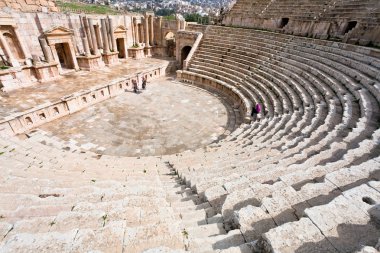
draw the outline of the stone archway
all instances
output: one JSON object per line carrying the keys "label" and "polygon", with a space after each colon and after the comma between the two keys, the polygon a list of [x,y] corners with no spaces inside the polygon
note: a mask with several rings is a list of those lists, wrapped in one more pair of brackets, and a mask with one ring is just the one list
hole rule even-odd
{"label": "stone archway", "polygon": [[167,32],[165,36],[165,39],[166,53],[168,57],[174,57],[175,55],[175,45],[176,47],[175,40],[175,34],[172,32]]}
{"label": "stone archway", "polygon": [[60,26],[54,27],[44,32],[43,36],[46,37],[49,46],[53,55],[54,61],[58,64],[59,74],[65,73],[69,69],[79,70],[79,67],[77,61],[73,43],[73,31],[67,28]]}

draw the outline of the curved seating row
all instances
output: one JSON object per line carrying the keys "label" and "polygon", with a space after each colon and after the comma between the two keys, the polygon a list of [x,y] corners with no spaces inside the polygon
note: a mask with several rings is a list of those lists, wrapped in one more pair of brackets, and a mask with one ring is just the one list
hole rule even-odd
{"label": "curved seating row", "polygon": [[[361,47],[345,49],[343,44],[328,42],[324,44],[316,40],[256,30],[210,26],[187,71],[220,80],[241,91],[253,104],[260,103],[265,108],[262,120],[255,120],[250,124],[243,124],[229,136],[203,150],[178,154],[167,158],[183,181],[204,200],[209,202],[216,212],[222,215],[226,230],[240,230],[247,242],[258,252],[287,252],[288,245],[281,245],[282,238],[274,237],[278,233],[285,237],[284,230],[294,236],[293,249],[299,248],[309,253],[304,246],[308,243],[315,243],[315,248],[326,247],[326,252],[344,252],[361,248],[357,241],[343,243],[329,240],[328,235],[323,232],[322,223],[316,222],[318,212],[342,202],[360,205],[368,198],[374,200],[362,208],[369,214],[380,202],[378,185],[380,166],[379,162],[380,78],[380,59]],[[291,229],[299,230],[312,225],[318,236],[318,241],[313,236],[297,240]],[[374,247],[380,236],[378,232],[362,237],[364,244]],[[369,215],[359,223],[373,233],[374,229]],[[346,216],[333,224],[338,227],[356,217],[351,213],[352,217]],[[357,197],[353,200],[348,197],[351,192]],[[319,240],[327,241],[318,246]],[[361,233],[351,232],[354,237]],[[325,216],[326,222],[332,217]]]}

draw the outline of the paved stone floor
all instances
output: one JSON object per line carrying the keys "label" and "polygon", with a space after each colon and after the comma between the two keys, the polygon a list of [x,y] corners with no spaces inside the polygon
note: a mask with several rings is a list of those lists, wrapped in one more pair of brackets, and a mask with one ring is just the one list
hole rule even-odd
{"label": "paved stone floor", "polygon": [[64,147],[77,147],[99,153],[111,155],[134,156],[140,156],[170,154],[200,147],[209,144],[225,131],[229,118],[233,117],[233,110],[215,96],[203,90],[176,82],[171,77],[164,77],[148,83],[148,87],[139,94],[128,91],[116,97],[94,105],[74,114],[43,125],[39,128],[49,135],[59,137],[64,143]]}
{"label": "paved stone floor", "polygon": [[164,64],[168,62],[168,59],[148,58],[138,60],[129,60],[126,62],[110,67],[106,67],[100,70],[94,71],[84,71],[74,72],[65,75],[61,78],[57,80],[46,82],[6,93],[0,92],[0,121],[5,117],[15,113],[24,111],[38,105],[49,102],[53,102],[64,96],[110,80],[141,71],[145,69]]}

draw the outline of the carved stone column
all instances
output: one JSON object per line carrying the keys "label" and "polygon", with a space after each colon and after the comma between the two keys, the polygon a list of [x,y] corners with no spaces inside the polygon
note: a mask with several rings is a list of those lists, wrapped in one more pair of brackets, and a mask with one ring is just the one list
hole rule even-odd
{"label": "carved stone column", "polygon": [[83,17],[82,22],[83,20],[83,25],[86,36],[88,40],[89,47],[93,50],[94,48],[92,42],[91,35],[89,27],[88,21],[86,17]]}
{"label": "carved stone column", "polygon": [[74,64],[74,68],[75,70],[79,70],[79,67],[76,56],[74,46],[72,43],[73,42],[70,42],[68,43],[72,58],[73,64]]}
{"label": "carved stone column", "polygon": [[87,38],[86,37],[82,37],[82,40],[85,53],[85,56],[89,57],[91,54],[89,47]]}
{"label": "carved stone column", "polygon": [[47,44],[46,40],[47,39],[41,38],[39,40],[44,56],[46,61],[49,62],[49,63],[54,61],[54,60],[51,49],[50,48]]}
{"label": "carved stone column", "polygon": [[19,33],[17,28],[15,26],[14,28],[14,32],[21,48],[22,52],[23,56],[24,54],[25,59],[30,58],[32,57],[29,50],[27,48],[23,42],[22,44],[21,38],[22,38]]}
{"label": "carved stone column", "polygon": [[16,67],[20,66],[20,64],[14,57],[11,51],[7,41],[5,39],[2,33],[0,31],[0,42],[3,47],[4,52],[8,59],[11,65],[11,66]]}
{"label": "carved stone column", "polygon": [[162,16],[159,16],[158,19],[159,24],[158,25],[158,32],[160,35],[160,40],[161,38],[160,43],[161,46],[164,45],[164,39],[165,39],[163,34],[162,33]]}
{"label": "carved stone column", "polygon": [[94,55],[98,55],[99,53],[98,44],[96,38],[95,30],[94,27],[93,20],[92,18],[88,18],[88,22],[91,38],[92,43],[93,47],[93,53]]}
{"label": "carved stone column", "polygon": [[150,23],[150,45],[153,46],[154,46],[154,17],[152,16],[151,15],[149,19]]}
{"label": "carved stone column", "polygon": [[140,42],[139,29],[139,27],[136,21],[135,28],[135,38],[136,44],[139,44]]}
{"label": "carved stone column", "polygon": [[62,68],[60,63],[59,60],[58,54],[56,50],[55,44],[52,44],[48,46],[50,47],[53,57],[54,57],[54,61],[59,65],[57,65],[59,73],[62,73]]}
{"label": "carved stone column", "polygon": [[101,28],[102,32],[103,46],[103,53],[106,54],[110,53],[108,39],[107,32],[106,21],[105,19],[101,19]]}
{"label": "carved stone column", "polygon": [[98,43],[98,48],[103,48],[102,40],[101,36],[100,25],[96,25],[95,27],[95,31],[96,39]]}
{"label": "carved stone column", "polygon": [[109,22],[109,32],[112,44],[112,51],[115,52],[117,51],[116,39],[115,38],[114,33],[113,20],[110,18],[108,18]]}
{"label": "carved stone column", "polygon": [[151,46],[149,44],[149,29],[148,16],[145,16],[144,18],[144,22],[145,38],[145,46],[147,47]]}

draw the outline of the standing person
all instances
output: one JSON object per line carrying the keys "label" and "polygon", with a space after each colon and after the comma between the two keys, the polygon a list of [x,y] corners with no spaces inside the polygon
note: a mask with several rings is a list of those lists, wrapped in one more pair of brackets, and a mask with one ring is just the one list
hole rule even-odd
{"label": "standing person", "polygon": [[262,109],[260,104],[258,104],[260,103],[256,104],[255,111],[256,109],[257,116],[257,120],[260,121],[261,117],[261,113],[260,115],[261,109]]}
{"label": "standing person", "polygon": [[255,105],[257,106],[255,108],[258,115],[261,111],[261,106],[259,103]]}
{"label": "standing person", "polygon": [[144,89],[145,91],[146,85],[146,77],[142,77],[142,89]]}
{"label": "standing person", "polygon": [[134,79],[132,81],[133,86],[133,90],[136,94],[138,90],[138,88],[137,81]]}

